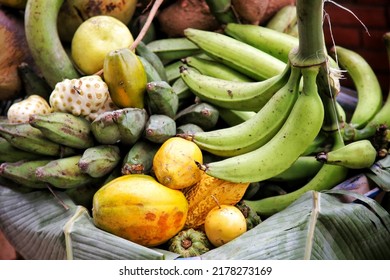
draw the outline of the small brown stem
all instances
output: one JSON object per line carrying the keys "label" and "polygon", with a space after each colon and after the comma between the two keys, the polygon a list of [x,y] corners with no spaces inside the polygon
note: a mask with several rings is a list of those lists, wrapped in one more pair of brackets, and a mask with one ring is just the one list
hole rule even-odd
{"label": "small brown stem", "polygon": [[57,195],[53,190],[49,184],[46,185],[49,190],[52,194],[57,200],[65,209],[65,210],[69,210],[69,206],[66,205]]}
{"label": "small brown stem", "polygon": [[143,39],[151,24],[160,6],[163,2],[165,0],[156,0],[153,5],[145,23],[137,37],[129,48],[132,50],[135,50],[138,45],[142,39]]}
{"label": "small brown stem", "polygon": [[192,245],[192,241],[190,239],[186,238],[187,239],[182,240],[181,245],[184,249],[187,249],[191,247]]}
{"label": "small brown stem", "polygon": [[221,208],[221,206],[217,198],[213,195],[210,196],[214,199],[214,200],[219,208]]}

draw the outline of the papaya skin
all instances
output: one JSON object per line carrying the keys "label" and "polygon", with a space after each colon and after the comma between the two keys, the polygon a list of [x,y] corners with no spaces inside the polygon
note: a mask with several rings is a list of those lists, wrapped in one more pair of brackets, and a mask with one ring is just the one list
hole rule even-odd
{"label": "papaya skin", "polygon": [[138,174],[130,174],[121,176],[109,182],[97,191],[93,198],[93,205],[92,212],[93,220],[96,226],[101,229],[146,247],[153,247],[164,243],[177,234],[184,226],[188,210],[188,204],[182,192],[168,188],[160,184],[152,177],[148,175]]}
{"label": "papaya skin", "polygon": [[121,108],[132,107],[144,109],[144,97],[146,90],[147,78],[145,70],[141,62],[134,52],[127,48],[114,50],[108,53],[104,61],[103,72],[105,82],[108,86],[111,98],[117,107]]}

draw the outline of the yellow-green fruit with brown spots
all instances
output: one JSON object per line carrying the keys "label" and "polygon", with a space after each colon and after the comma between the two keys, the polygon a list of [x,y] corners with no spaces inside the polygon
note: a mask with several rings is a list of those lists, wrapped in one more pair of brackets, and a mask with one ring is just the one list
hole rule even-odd
{"label": "yellow-green fruit with brown spots", "polygon": [[143,64],[134,52],[127,48],[122,48],[109,52],[105,58],[103,67],[104,79],[108,87],[112,101],[120,108],[126,108],[131,107],[144,109],[144,96],[146,91],[147,77]]}
{"label": "yellow-green fruit with brown spots", "polygon": [[152,177],[148,175],[138,174],[130,174],[121,176],[109,182],[97,191],[93,198],[93,205],[92,214],[95,225],[99,228],[118,236],[147,247],[153,247],[164,243],[177,234],[184,226],[188,210],[188,204],[184,195],[181,191],[168,188],[159,183]]}
{"label": "yellow-green fruit with brown spots", "polygon": [[200,170],[197,164],[201,164],[203,161],[203,155],[201,150],[194,142],[178,137],[171,137],[163,143],[156,153],[153,160],[153,170],[158,182],[172,189],[182,189],[193,186],[200,181],[203,171]]}

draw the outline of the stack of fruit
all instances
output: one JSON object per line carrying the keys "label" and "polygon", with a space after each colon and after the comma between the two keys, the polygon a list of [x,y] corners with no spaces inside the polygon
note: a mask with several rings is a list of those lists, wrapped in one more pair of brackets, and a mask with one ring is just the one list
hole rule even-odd
{"label": "stack of fruit", "polygon": [[[390,122],[389,113],[390,100],[382,101],[382,93],[374,73],[366,61],[355,53],[340,47],[336,48],[339,65],[351,74],[357,88],[358,104],[349,120],[338,101],[340,70],[325,48],[322,30],[322,0],[310,1],[302,0],[297,2],[299,37],[294,37],[268,27],[250,24],[227,23],[223,33],[187,28],[183,37],[157,39],[135,45],[132,34],[124,22],[107,15],[93,16],[79,24],[72,36],[70,58],[63,47],[55,26],[62,0],[51,1],[49,10],[45,0],[28,0],[25,12],[26,39],[32,55],[44,78],[34,80],[34,85],[45,83],[44,90],[27,94],[26,98],[12,104],[7,111],[7,116],[0,120],[0,174],[3,183],[41,190],[52,189],[63,190],[76,201],[89,209],[97,227],[144,246],[151,247],[163,245],[185,257],[198,255],[229,242],[260,223],[260,216],[266,218],[284,209],[309,190],[321,191],[332,188],[347,178],[351,172],[371,167],[378,158],[386,156],[389,139],[386,127]],[[270,182],[282,186],[300,185],[286,194],[259,198],[259,186]],[[125,9],[127,18],[131,18],[136,2]],[[87,200],[81,200],[80,193],[88,189]],[[379,148],[377,130],[381,132]]]}

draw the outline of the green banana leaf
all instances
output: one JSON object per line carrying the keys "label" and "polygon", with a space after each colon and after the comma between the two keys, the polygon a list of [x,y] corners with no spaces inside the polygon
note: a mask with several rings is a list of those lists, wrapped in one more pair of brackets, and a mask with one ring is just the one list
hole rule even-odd
{"label": "green banana leaf", "polygon": [[[375,201],[359,194],[342,190],[332,190],[325,193],[313,192],[307,192],[298,200],[283,211],[272,216],[251,230],[246,232],[238,238],[220,247],[203,254],[201,258],[206,260],[215,259],[299,259],[329,260],[382,259],[390,259],[390,215]],[[355,203],[343,203],[337,197],[341,195],[350,195],[356,198]]]}
{"label": "green banana leaf", "polygon": [[[390,259],[390,215],[376,201],[361,195],[342,190],[333,190],[326,193],[309,192],[283,211],[270,217],[257,226],[236,239],[197,258],[206,260],[215,259]],[[96,228],[87,209],[74,203],[64,192],[55,192],[56,196],[47,191],[42,190],[23,192],[14,187],[0,186],[0,229],[15,248],[26,259],[85,259],[89,260],[104,259],[177,259],[179,255],[160,249],[146,248]],[[356,197],[355,203],[343,203],[337,197],[348,195]]]}
{"label": "green banana leaf", "polygon": [[390,192],[390,157],[388,154],[386,157],[380,160],[379,160],[370,167],[370,171],[373,173],[367,173],[367,176],[372,180],[383,190],[387,192]]}

